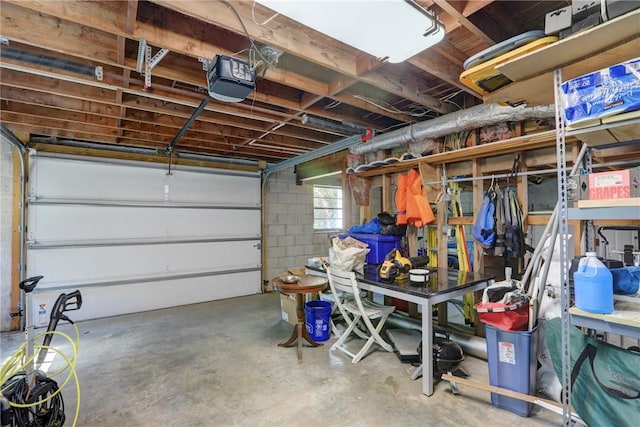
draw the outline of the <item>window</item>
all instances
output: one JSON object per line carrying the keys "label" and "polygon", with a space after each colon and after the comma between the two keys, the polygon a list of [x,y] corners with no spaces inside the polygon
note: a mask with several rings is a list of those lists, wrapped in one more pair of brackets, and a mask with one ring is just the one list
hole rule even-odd
{"label": "window", "polygon": [[314,185],[314,231],[341,230],[343,226],[342,189],[339,187]]}

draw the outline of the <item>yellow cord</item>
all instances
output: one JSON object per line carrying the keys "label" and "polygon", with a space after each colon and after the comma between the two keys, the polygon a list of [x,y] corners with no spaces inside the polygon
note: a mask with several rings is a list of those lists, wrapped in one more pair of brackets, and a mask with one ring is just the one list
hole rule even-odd
{"label": "yellow cord", "polygon": [[[64,389],[72,377],[74,378],[77,397],[75,414],[72,427],[75,427],[79,416],[80,402],[80,386],[76,370],[77,352],[79,345],[79,331],[76,324],[72,324],[75,332],[75,340],[65,333],[57,331],[47,331],[36,336],[33,340],[37,340],[49,334],[62,336],[70,343],[72,351],[72,357],[70,358],[66,355],[56,348],[50,346],[36,345],[35,348],[40,349],[52,350],[60,356],[67,363],[63,368],[48,377],[54,377],[61,374],[69,368],[69,373],[61,385],[56,391],[40,401],[27,404],[22,404],[9,401],[10,405],[17,408],[26,408],[43,404],[50,400]],[[1,384],[5,384],[8,380],[21,371],[25,371],[35,358],[36,353],[26,356],[26,343],[22,343],[0,370],[0,376]]]}

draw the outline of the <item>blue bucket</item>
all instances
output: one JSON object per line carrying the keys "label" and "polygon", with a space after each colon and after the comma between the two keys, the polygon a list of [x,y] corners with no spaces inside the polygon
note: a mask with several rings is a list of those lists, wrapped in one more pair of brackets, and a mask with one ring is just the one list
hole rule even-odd
{"label": "blue bucket", "polygon": [[326,301],[310,301],[305,304],[306,325],[306,329],[312,339],[317,342],[327,341],[330,336],[330,317],[332,309],[331,303]]}

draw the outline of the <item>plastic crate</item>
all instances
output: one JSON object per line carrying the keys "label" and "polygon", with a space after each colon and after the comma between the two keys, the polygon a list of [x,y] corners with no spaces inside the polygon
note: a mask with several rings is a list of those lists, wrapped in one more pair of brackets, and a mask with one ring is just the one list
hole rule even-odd
{"label": "plastic crate", "polygon": [[383,262],[386,256],[392,249],[399,249],[402,236],[373,234],[368,234],[350,233],[348,234],[344,234],[338,235],[341,239],[345,237],[350,236],[369,245],[370,252],[367,255],[365,260],[367,264],[379,264]]}

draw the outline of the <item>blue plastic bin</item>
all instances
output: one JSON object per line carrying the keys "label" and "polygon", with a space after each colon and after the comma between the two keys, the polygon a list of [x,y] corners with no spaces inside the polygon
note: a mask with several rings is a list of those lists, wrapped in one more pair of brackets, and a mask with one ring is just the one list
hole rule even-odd
{"label": "blue plastic bin", "polygon": [[[485,324],[487,353],[489,368],[489,377],[491,385],[530,395],[535,395],[537,363],[537,327],[532,331],[505,331]],[[529,417],[533,404],[522,400],[497,394],[491,392],[491,401],[493,406],[508,410],[524,417]]]}
{"label": "blue plastic bin", "polygon": [[318,301],[310,301],[305,304],[305,326],[307,331],[313,340],[317,342],[327,341],[330,336],[330,318],[332,307],[330,302],[317,300]]}
{"label": "blue plastic bin", "polygon": [[365,262],[368,264],[378,264],[382,263],[389,252],[394,249],[399,249],[402,236],[391,235],[350,233],[348,234],[340,234],[339,238],[343,239],[348,236],[350,236],[369,245],[370,252],[366,255]]}

